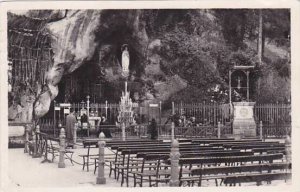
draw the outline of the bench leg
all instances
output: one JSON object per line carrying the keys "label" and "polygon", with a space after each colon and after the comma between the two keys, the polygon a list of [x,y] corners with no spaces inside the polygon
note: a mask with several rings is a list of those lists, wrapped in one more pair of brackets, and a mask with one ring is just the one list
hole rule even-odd
{"label": "bench leg", "polygon": [[200,188],[202,184],[202,178],[200,177],[198,185]]}
{"label": "bench leg", "polygon": [[[123,186],[124,180],[124,169],[122,169],[122,173],[121,176],[122,174],[121,182],[121,186]],[[119,175],[118,176],[119,178]]]}
{"label": "bench leg", "polygon": [[120,175],[121,173],[122,175],[122,169],[121,172],[119,168],[118,170],[117,179],[118,182]]}
{"label": "bench leg", "polygon": [[87,172],[89,172],[89,157],[87,157]]}
{"label": "bench leg", "polygon": [[50,161],[54,162],[55,157],[55,153],[53,151],[52,154],[52,160]]}
{"label": "bench leg", "polygon": [[114,174],[114,178],[117,179],[117,166],[115,162]]}
{"label": "bench leg", "polygon": [[74,166],[72,156],[73,158],[73,153],[71,153],[71,157],[69,159],[72,165],[73,166]]}
{"label": "bench leg", "polygon": [[134,187],[136,187],[136,174],[133,174],[134,183]]}
{"label": "bench leg", "polygon": [[97,165],[96,159],[95,158],[95,162],[94,175],[96,172],[96,170],[98,166]]}
{"label": "bench leg", "polygon": [[140,187],[144,186],[143,185],[143,176],[141,176]]}
{"label": "bench leg", "polygon": [[86,165],[85,160],[85,158],[83,156],[83,166],[82,170],[86,169],[85,168],[85,163]]}
{"label": "bench leg", "polygon": [[112,169],[113,169],[112,166],[112,162],[110,162],[110,168],[109,177],[111,177]]}
{"label": "bench leg", "polygon": [[128,178],[129,174],[129,170],[127,170],[126,173],[126,185],[128,188],[129,184],[129,179]]}
{"label": "bench leg", "polygon": [[220,186],[221,186],[224,180],[223,177],[220,182]]}

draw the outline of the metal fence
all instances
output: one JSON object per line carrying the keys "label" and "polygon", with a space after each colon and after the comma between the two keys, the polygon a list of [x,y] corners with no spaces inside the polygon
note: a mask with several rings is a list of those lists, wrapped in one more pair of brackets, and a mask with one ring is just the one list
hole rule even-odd
{"label": "metal fence", "polygon": [[[232,133],[231,125],[232,121],[232,117],[229,104],[205,103],[173,103],[173,110],[175,114],[178,114],[178,118],[183,115],[186,119],[190,119],[191,117],[195,117],[196,121],[195,123],[199,128],[195,127],[191,132],[195,135],[201,136],[206,135],[210,135],[212,127],[216,127],[219,121],[223,126],[228,127],[221,134],[228,134]],[[263,132],[265,137],[281,138],[291,133],[291,105],[289,104],[276,103],[268,104],[261,104],[257,103],[254,108],[254,117],[257,124],[257,134],[259,134],[259,122],[262,121],[263,125]],[[178,133],[182,133],[188,128],[180,128],[185,126],[179,126],[178,129],[183,129]],[[200,128],[206,126],[209,128]]]}
{"label": "metal fence", "polygon": [[[230,112],[230,107],[228,104],[206,103],[194,103],[190,104],[184,103],[173,103],[173,112],[181,116],[185,116],[186,118],[195,117],[196,121],[194,125],[191,126],[181,125],[176,126],[175,131],[175,135],[178,137],[193,137],[191,136],[203,137],[216,136],[216,129],[219,121],[222,124],[221,135],[232,134],[232,120]],[[262,121],[263,125],[263,133],[265,138],[272,137],[277,138],[281,138],[291,133],[291,104],[281,104],[277,103],[275,104],[256,104],[254,108],[254,117],[257,124],[257,134],[259,134],[259,122]],[[171,128],[170,124],[164,125],[161,124],[161,103],[155,108],[151,107],[151,105],[140,105],[135,106],[135,112],[139,114],[139,118],[137,125],[126,128],[126,134],[129,136],[147,136],[147,130],[148,122],[153,115],[155,115],[159,118],[158,123],[158,135],[163,137],[171,135]],[[115,125],[116,118],[118,114],[119,104],[111,103],[113,104],[107,103],[99,104],[90,103],[90,111],[95,115],[105,115],[109,121],[111,131],[115,137],[121,136],[121,129]],[[41,130],[58,135],[58,126],[57,122],[55,123],[53,119],[40,119]],[[77,112],[86,107],[86,103],[79,103],[70,105]]]}
{"label": "metal fence", "polygon": [[258,122],[262,121],[264,125],[275,125],[290,124],[291,122],[291,105],[289,104],[281,104],[278,103],[274,104],[256,104],[254,109],[254,113],[256,121]]}
{"label": "metal fence", "polygon": [[281,138],[286,136],[287,135],[291,135],[291,105],[289,104],[275,103],[271,104],[256,104],[254,110],[255,119],[257,123],[261,121],[262,121],[263,127],[263,134],[265,138]]}
{"label": "metal fence", "polygon": [[220,122],[223,124],[227,123],[225,122],[230,122],[230,105],[228,104],[207,103],[206,103],[202,103],[176,103],[173,105],[174,107],[173,111],[180,116],[184,116],[188,119],[194,116],[196,120],[195,124],[206,125],[217,126],[218,122]]}

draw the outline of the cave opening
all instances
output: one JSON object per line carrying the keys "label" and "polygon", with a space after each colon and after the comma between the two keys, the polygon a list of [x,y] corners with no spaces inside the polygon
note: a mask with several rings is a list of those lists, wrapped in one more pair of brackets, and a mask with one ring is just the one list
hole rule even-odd
{"label": "cave opening", "polygon": [[[97,48],[94,55],[91,60],[87,61],[73,72],[69,74],[64,75],[58,85],[59,92],[55,100],[58,103],[79,103],[83,101],[86,102],[86,98],[89,94],[91,103],[103,103],[107,101],[111,103],[118,103],[123,90],[124,90],[124,83],[126,79],[120,75],[118,70],[122,69],[121,65],[122,55],[121,47],[122,45],[121,40],[117,41],[116,40],[117,33],[112,33],[111,38],[115,40],[105,42]],[[136,50],[129,43],[130,55],[130,63],[129,67],[130,73],[127,80],[129,85],[128,88],[132,91],[131,95],[134,100],[134,93],[141,90],[142,82],[140,77],[142,73],[138,66],[139,66],[140,58]],[[106,45],[109,44],[112,48],[109,53],[103,53],[105,54],[101,60],[101,48],[103,44]],[[112,67],[112,72],[117,78],[112,81],[108,76],[107,78],[105,69],[107,69]],[[127,37],[123,42],[130,42]]]}
{"label": "cave opening", "polygon": [[[142,75],[144,72],[143,64],[146,59],[139,48],[138,41],[132,34],[132,29],[118,26],[117,28],[111,29],[107,29],[107,33],[101,37],[96,35],[95,41],[98,45],[95,50],[92,58],[84,63],[74,71],[68,74],[64,74],[58,85],[58,94],[55,99],[55,103],[79,103],[87,101],[87,97],[89,94],[91,103],[105,103],[106,101],[109,103],[118,103],[124,89],[124,83],[126,79],[128,82],[128,88],[130,91],[130,96],[134,102],[139,102],[143,93],[143,87],[144,83],[142,79]],[[122,64],[122,45],[128,44],[130,61],[129,70],[129,76],[127,79],[121,76]],[[49,111],[43,118],[51,118],[54,112],[54,101],[52,101]],[[111,70],[112,75],[114,79],[112,80],[110,75],[107,75],[107,70]]]}

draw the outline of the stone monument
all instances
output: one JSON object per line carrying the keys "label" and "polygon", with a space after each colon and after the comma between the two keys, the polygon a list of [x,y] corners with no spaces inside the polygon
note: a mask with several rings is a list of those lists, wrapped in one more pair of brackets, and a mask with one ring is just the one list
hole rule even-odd
{"label": "stone monument", "polygon": [[245,137],[256,137],[256,124],[254,118],[254,112],[253,114],[255,102],[233,102],[234,112],[233,110],[234,115],[233,120],[233,133],[234,137],[238,138]]}

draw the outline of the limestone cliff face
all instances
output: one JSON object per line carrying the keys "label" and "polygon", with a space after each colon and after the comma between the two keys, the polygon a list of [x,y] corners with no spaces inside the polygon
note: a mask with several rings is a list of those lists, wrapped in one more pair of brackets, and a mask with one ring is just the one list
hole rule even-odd
{"label": "limestone cliff face", "polygon": [[35,114],[37,118],[43,116],[48,112],[50,105],[51,101],[56,97],[59,91],[57,85],[60,81],[63,75],[66,74],[71,73],[83,64],[84,64],[84,61],[91,59],[97,46],[97,42],[95,40],[95,31],[100,24],[101,10],[93,10],[81,11],[75,10],[73,11],[69,11],[65,18],[55,22],[51,22],[45,26],[51,35],[51,45],[53,52],[53,65],[51,69],[47,72],[46,79],[48,90],[40,95],[39,94],[38,102],[35,103],[34,110]]}

